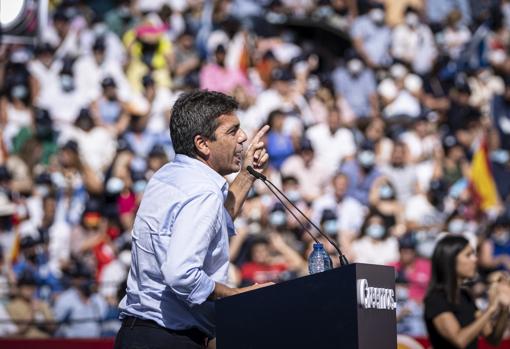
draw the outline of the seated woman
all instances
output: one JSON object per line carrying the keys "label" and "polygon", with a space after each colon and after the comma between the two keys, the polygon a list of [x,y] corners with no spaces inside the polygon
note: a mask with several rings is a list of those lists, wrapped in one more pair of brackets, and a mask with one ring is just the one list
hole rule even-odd
{"label": "seated woman", "polygon": [[268,238],[264,237],[258,237],[251,242],[250,251],[250,260],[241,266],[242,285],[250,285],[254,283],[278,282],[295,277],[303,273],[306,268],[306,262],[299,254],[286,244],[283,238],[277,233],[269,233]]}
{"label": "seated woman", "polygon": [[500,270],[503,271],[510,271],[510,219],[505,216],[499,216],[489,229],[488,236],[482,243],[480,247],[480,265],[488,271]]}
{"label": "seated woman", "polygon": [[448,235],[437,243],[432,258],[432,274],[429,289],[425,298],[425,321],[431,344],[436,349],[462,348],[477,349],[477,339],[482,334],[488,338],[490,342],[496,344],[500,341],[507,324],[510,299],[510,288],[508,283],[496,282],[492,284],[488,292],[489,302],[487,309],[477,314],[477,308],[473,298],[468,290],[464,285],[466,281],[475,278],[477,258],[473,249],[465,237],[458,235]]}

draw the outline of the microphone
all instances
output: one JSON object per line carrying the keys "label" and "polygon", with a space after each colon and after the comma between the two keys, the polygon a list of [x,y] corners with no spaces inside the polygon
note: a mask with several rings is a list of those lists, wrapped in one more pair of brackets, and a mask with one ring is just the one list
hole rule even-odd
{"label": "microphone", "polygon": [[285,198],[287,202],[291,204],[306,220],[309,223],[335,248],[339,255],[340,263],[341,266],[348,265],[349,263],[346,257],[342,252],[338,245],[326,234],[319,229],[293,202],[276,186],[270,181],[262,174],[254,170],[252,166],[247,166],[247,171],[254,177],[261,180],[275,196],[300,224],[303,228],[313,239],[317,243],[319,243],[317,239],[305,226],[296,216],[292,210],[286,205],[280,197],[271,187],[272,186],[279,194]]}

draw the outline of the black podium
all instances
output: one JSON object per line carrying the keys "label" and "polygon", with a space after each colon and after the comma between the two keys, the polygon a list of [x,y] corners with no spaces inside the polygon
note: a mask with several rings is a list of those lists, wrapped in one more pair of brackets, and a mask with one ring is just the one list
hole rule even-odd
{"label": "black podium", "polygon": [[223,299],[216,302],[217,332],[217,349],[223,349],[389,349],[397,349],[396,336],[395,271],[391,267],[363,264],[352,264],[343,267],[281,283]]}

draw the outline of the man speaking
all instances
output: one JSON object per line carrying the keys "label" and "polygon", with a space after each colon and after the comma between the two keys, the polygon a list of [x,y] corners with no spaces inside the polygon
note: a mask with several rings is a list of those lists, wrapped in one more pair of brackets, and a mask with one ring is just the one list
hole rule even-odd
{"label": "man speaking", "polygon": [[[115,340],[115,349],[154,348],[188,349],[205,347],[209,339],[214,337],[215,329],[213,300],[265,286],[258,285],[237,289],[226,286],[229,258],[228,239],[234,232],[233,219],[240,210],[254,179],[245,169],[249,166],[260,172],[267,166],[268,156],[261,139],[270,127],[265,126],[260,130],[246,150],[242,147],[247,138],[235,113],[239,105],[233,98],[217,92],[197,91],[184,94],[176,102],[172,111],[170,131],[176,154],[174,161],[164,166],[152,176],[147,186],[135,219],[132,235],[132,261],[127,283],[126,295],[120,303],[122,326]],[[240,171],[229,187],[223,176]]]}

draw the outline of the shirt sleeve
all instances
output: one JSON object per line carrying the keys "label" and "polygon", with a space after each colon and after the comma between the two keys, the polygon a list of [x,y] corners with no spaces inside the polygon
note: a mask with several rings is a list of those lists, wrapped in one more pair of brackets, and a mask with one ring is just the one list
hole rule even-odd
{"label": "shirt sleeve", "polygon": [[171,233],[165,261],[162,263],[161,270],[167,284],[177,296],[191,306],[201,304],[206,301],[210,294],[214,291],[215,283],[204,271],[204,261],[209,251],[209,246],[219,225],[223,206],[222,200],[215,193],[210,192],[200,194],[185,202],[177,214],[171,227]]}
{"label": "shirt sleeve", "polygon": [[441,314],[447,312],[453,312],[453,307],[448,301],[444,292],[432,291],[425,299],[425,319],[433,321],[432,320]]}

